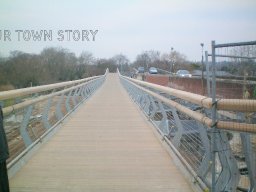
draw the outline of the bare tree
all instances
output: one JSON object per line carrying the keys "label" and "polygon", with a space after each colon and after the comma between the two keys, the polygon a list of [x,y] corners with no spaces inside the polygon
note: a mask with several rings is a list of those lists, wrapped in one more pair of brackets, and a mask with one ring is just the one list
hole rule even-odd
{"label": "bare tree", "polygon": [[114,55],[116,56],[112,57],[112,59],[119,69],[120,72],[128,71],[129,70],[128,63],[129,65],[129,60],[126,56],[122,54],[117,54],[119,55]]}
{"label": "bare tree", "polygon": [[171,65],[170,67],[172,70],[172,72],[175,72],[180,69],[186,69],[190,66],[187,64],[189,64],[186,58],[186,56],[177,51],[171,51],[169,54],[169,60]]}
{"label": "bare tree", "polygon": [[135,67],[143,66],[143,67],[147,69],[151,66],[157,66],[160,61],[160,52],[158,51],[152,50],[148,50],[150,51],[145,51],[138,55],[137,55],[136,59],[134,63]]}
{"label": "bare tree", "polygon": [[[249,76],[254,76],[256,73],[256,64],[255,59],[243,59],[235,58],[231,60],[231,63],[228,70],[236,74],[237,75],[242,75],[246,74]],[[253,46],[246,46],[236,47],[230,50],[230,55],[234,55],[234,56],[254,58],[256,57],[256,47],[255,45]]]}
{"label": "bare tree", "polygon": [[95,64],[95,57],[94,59],[93,54],[87,51],[83,51],[80,55],[78,59],[79,64],[82,64],[91,65]]}

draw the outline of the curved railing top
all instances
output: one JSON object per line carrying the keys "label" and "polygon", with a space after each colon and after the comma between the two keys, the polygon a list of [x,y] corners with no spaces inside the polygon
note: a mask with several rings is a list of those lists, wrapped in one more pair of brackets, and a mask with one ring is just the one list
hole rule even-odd
{"label": "curved railing top", "polygon": [[[7,91],[0,92],[0,102],[1,100],[12,99],[18,97],[26,96],[26,95],[38,93],[45,91],[54,90],[54,89],[63,88],[69,86],[77,85],[100,77],[101,76],[95,76],[87,78],[72,81],[68,81],[59,83],[52,84],[39,86],[26,88],[18,89]],[[108,70],[109,69],[107,69],[104,75],[107,74]]]}
{"label": "curved railing top", "polygon": [[19,97],[26,96],[30,94],[34,94],[57,89],[62,88],[64,89],[53,92],[55,91],[53,91],[49,94],[40,96],[36,98],[25,100],[22,102],[11,105],[3,108],[3,111],[4,115],[11,113],[13,111],[24,108],[25,107],[47,99],[67,92],[73,90],[82,86],[86,83],[88,83],[97,79],[103,76],[106,76],[108,72],[108,68],[104,75],[99,76],[95,76],[83,79],[78,80],[59,83],[53,84],[34,87],[20,89],[8,91],[1,92],[0,95],[0,100],[11,99],[13,99]]}
{"label": "curved railing top", "polygon": [[[8,142],[10,155],[8,161],[8,169],[11,170],[9,176],[15,174],[20,167],[20,160],[27,161],[27,156],[34,147],[48,137],[52,131],[80,105],[94,93],[105,81],[108,71],[106,69],[106,73],[102,75],[74,81],[36,87],[4,92],[2,94],[2,98],[6,98],[9,100],[4,101],[5,106],[2,109],[4,116],[4,125],[6,136]],[[19,98],[21,94],[23,97]],[[15,100],[17,96],[19,99]],[[36,93],[35,95],[30,93]]]}
{"label": "curved railing top", "polygon": [[[195,191],[208,191],[214,187],[218,191],[254,191],[255,187],[256,169],[256,153],[255,149],[256,143],[256,101],[247,99],[221,99],[216,102],[212,102],[212,98],[207,97],[142,81],[120,75],[121,83],[133,101],[153,124],[160,136],[161,141],[165,143],[164,146],[170,149],[172,156],[180,161],[179,166],[184,174],[195,179],[188,179],[194,183],[192,185]],[[198,184],[198,188],[194,187]]]}
{"label": "curved railing top", "polygon": [[[171,95],[190,102],[199,105],[208,109],[213,108],[211,107],[215,104],[212,103],[212,98],[192,93],[180,90],[151,83],[131,78],[125,76],[121,76],[124,78],[137,84],[150,88],[160,91],[169,95]],[[217,109],[222,110],[230,111],[251,112],[256,112],[256,100],[244,99],[219,99],[216,104],[217,108]]]}
{"label": "curved railing top", "polygon": [[[134,84],[134,85],[148,94],[158,99],[166,104],[176,108],[178,110],[209,127],[213,127],[213,122],[211,118],[200,112],[190,109],[174,100],[169,99],[154,92],[145,88],[150,88],[157,91],[164,93],[168,95],[174,96],[188,102],[196,104],[207,109],[211,109],[213,107],[212,98],[207,97],[171,88],[162,86],[123,76],[119,72],[120,77]],[[228,111],[238,112],[251,113],[256,112],[256,100],[240,99],[221,99],[216,103],[217,109],[221,114],[221,111],[227,111],[227,112],[223,112],[226,117],[226,113],[230,113]],[[256,124],[248,123],[244,122],[226,121],[219,120],[216,126],[221,129],[224,129],[236,131],[243,131],[247,132],[256,133]]]}

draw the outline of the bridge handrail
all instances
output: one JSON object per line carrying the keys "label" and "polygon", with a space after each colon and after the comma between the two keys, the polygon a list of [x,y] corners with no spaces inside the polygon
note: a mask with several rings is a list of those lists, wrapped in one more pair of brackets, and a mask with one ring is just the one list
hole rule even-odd
{"label": "bridge handrail", "polygon": [[[174,107],[178,110],[184,113],[190,117],[200,122],[209,127],[212,127],[213,124],[212,119],[199,112],[194,111],[174,101],[164,97],[154,92],[144,88],[145,87],[139,86],[141,85],[158,90],[167,94],[172,95],[185,100],[196,104],[204,107],[210,109],[212,105],[211,98],[206,97],[199,95],[187,92],[158,85],[134,79],[120,75],[120,77],[129,81],[135,86],[140,89],[158,99],[164,103],[170,106]],[[217,104],[217,109],[226,110],[250,112],[256,111],[256,101],[252,100],[230,99],[222,99]],[[231,121],[221,121],[221,120],[217,122],[217,128],[235,131],[240,131],[247,132],[256,133],[256,124],[242,123]],[[247,105],[246,107],[242,105]]]}
{"label": "bridge handrail", "polygon": [[64,93],[66,93],[72,90],[76,89],[85,85],[93,81],[97,80],[97,79],[102,76],[97,76],[97,78],[90,78],[90,81],[88,77],[87,80],[85,83],[78,84],[80,85],[73,86],[69,88],[59,91],[43,96],[41,96],[37,98],[25,101],[21,103],[16,104],[8,107],[3,108],[3,114],[5,115],[11,113],[13,111],[21,109],[33,104],[37,103],[38,102],[46,100],[55,96],[60,95]]}
{"label": "bridge handrail", "polygon": [[[186,175],[190,175],[189,178],[195,178],[193,184],[202,182],[210,189],[212,182],[210,175],[213,170],[221,182],[215,184],[218,191],[233,191],[236,189],[255,189],[255,178],[256,162],[255,143],[256,135],[255,100],[225,99],[219,101],[215,103],[218,107],[217,113],[218,121],[212,121],[210,108],[216,107],[212,103],[210,98],[149,83],[126,77],[119,74],[121,83],[129,94],[134,103],[138,105],[149,121],[153,124],[160,135],[163,142],[168,145],[175,154],[174,156],[183,163],[178,163],[178,166],[182,165],[181,170]],[[209,190],[204,187],[204,185],[199,184],[202,191]],[[212,164],[213,160],[217,169],[212,169]],[[211,154],[218,153],[218,160]],[[204,100],[208,100],[209,104],[202,103]],[[216,149],[213,151],[212,145],[216,145]],[[211,129],[216,126],[219,129]],[[213,137],[217,140],[213,143]],[[240,177],[245,174],[247,177]],[[217,105],[221,103],[221,108]]]}
{"label": "bridge handrail", "polygon": [[59,83],[45,85],[33,87],[17,89],[13,90],[0,92],[0,100],[13,99],[13,98],[25,96],[31,94],[39,93],[45,91],[53,90],[54,89],[63,88],[67,86],[72,86],[74,85],[83,83],[100,77],[101,76],[95,76],[87,78],[72,81],[68,81]]}
{"label": "bridge handrail", "polygon": [[[144,81],[138,80],[124,76],[121,76],[124,78],[137,84],[148,87],[148,88],[152,88],[165,93],[179,98],[204,107],[208,109],[212,108],[213,103],[212,102],[212,98],[184,91],[163,86],[150,83]],[[233,111],[248,112],[255,112],[256,110],[256,100],[242,99],[221,99],[216,103],[218,111],[219,110]]]}
{"label": "bridge handrail", "polygon": [[[8,160],[8,169],[10,169],[11,175],[15,172],[16,168],[20,166],[20,159],[27,158],[26,154],[28,154],[35,149],[33,148],[47,137],[51,132],[81,104],[95,92],[104,82],[108,73],[107,69],[104,75],[97,76],[71,82],[67,82],[61,83],[57,90],[47,92],[36,97],[30,97],[25,99],[18,103],[2,108],[5,119],[4,123],[10,150],[10,156]],[[31,91],[40,91],[54,87],[57,88],[56,84],[43,86],[43,89],[37,89],[41,87],[34,89],[23,89],[26,93],[20,92],[22,95]],[[71,85],[68,87],[65,85]]]}

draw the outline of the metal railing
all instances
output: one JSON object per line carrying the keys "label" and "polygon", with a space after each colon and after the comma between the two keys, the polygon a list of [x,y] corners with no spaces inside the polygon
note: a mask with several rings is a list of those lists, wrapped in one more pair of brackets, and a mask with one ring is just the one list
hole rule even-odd
{"label": "metal railing", "polygon": [[35,87],[34,87],[2,92],[0,94],[0,100],[3,106],[4,121],[4,125],[8,143],[10,156],[8,160],[8,169],[10,169],[32,149],[36,145],[41,142],[43,138],[50,134],[55,128],[63,122],[65,118],[69,116],[76,108],[88,98],[101,86],[105,79],[108,72],[107,69],[105,74],[101,76],[96,76],[84,79]]}
{"label": "metal railing", "polygon": [[[211,159],[212,145],[212,137],[215,133],[216,149],[217,157],[215,161],[216,171],[216,191],[252,191],[256,189],[255,183],[256,175],[256,118],[255,114],[256,110],[256,101],[254,100],[227,99],[219,100],[215,103],[212,103],[212,99],[207,97],[149,83],[119,75],[123,85],[133,100],[141,109],[155,126],[162,136],[164,141],[169,145],[183,163],[193,179],[201,187],[202,191],[209,190],[212,185],[212,175],[211,171],[213,159]],[[212,132],[213,122],[211,118],[211,108],[215,105],[217,109],[217,116],[218,122],[214,125],[218,130],[214,133]]]}

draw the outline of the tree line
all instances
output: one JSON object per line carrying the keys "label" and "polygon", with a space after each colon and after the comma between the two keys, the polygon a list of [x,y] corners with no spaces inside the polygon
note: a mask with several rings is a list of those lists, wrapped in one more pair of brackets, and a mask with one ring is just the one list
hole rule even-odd
{"label": "tree line", "polygon": [[0,91],[41,85],[65,81],[74,80],[96,75],[104,74],[106,68],[109,68],[110,72],[115,72],[119,64],[128,65],[129,60],[123,55],[117,55],[109,59],[97,59],[89,52],[83,51],[78,57],[73,53],[66,49],[62,48],[57,48],[49,47],[51,48],[46,48],[39,54],[32,54],[26,53],[19,51],[14,51],[10,52],[10,56],[7,58],[0,57]]}
{"label": "tree line", "polygon": [[[110,72],[115,72],[118,67],[121,72],[131,75],[138,67],[143,66],[146,70],[150,67],[155,67],[175,73],[178,69],[185,69],[189,71],[198,70],[202,70],[202,66],[201,61],[195,62],[189,61],[184,54],[172,49],[169,53],[161,53],[158,51],[152,50],[144,51],[136,56],[135,61],[131,62],[125,55],[121,54],[116,55],[110,58],[95,58],[91,52],[84,51],[78,56],[66,49],[59,47],[51,47],[43,49],[40,54],[32,54],[19,51],[12,51],[7,59],[0,56],[0,91],[41,85],[84,78],[91,76],[103,74],[107,67]],[[220,70],[232,73],[234,75],[238,75],[243,76],[246,71],[249,76],[256,76],[256,62],[252,60],[235,60],[229,60],[225,62],[221,61],[217,63],[217,70]],[[248,50],[237,50],[237,49],[232,52],[237,55],[241,55],[241,53],[248,53]],[[250,52],[254,56],[255,48]]]}
{"label": "tree line", "polygon": [[148,67],[153,66],[167,70],[169,69],[170,58],[173,58],[175,63],[175,68],[191,68],[185,56],[175,51],[171,53],[173,55],[163,54],[161,56],[160,52],[152,50],[143,52],[137,56],[133,64],[125,55],[121,54],[116,55],[110,58],[95,58],[91,52],[84,51],[78,56],[66,49],[62,48],[51,47],[43,49],[40,54],[32,54],[19,51],[12,51],[7,59],[0,56],[0,91],[41,85],[59,82],[79,79],[91,76],[103,74],[107,67],[110,72],[115,72],[118,67],[121,72],[131,73],[133,69],[143,65],[147,69]]}

